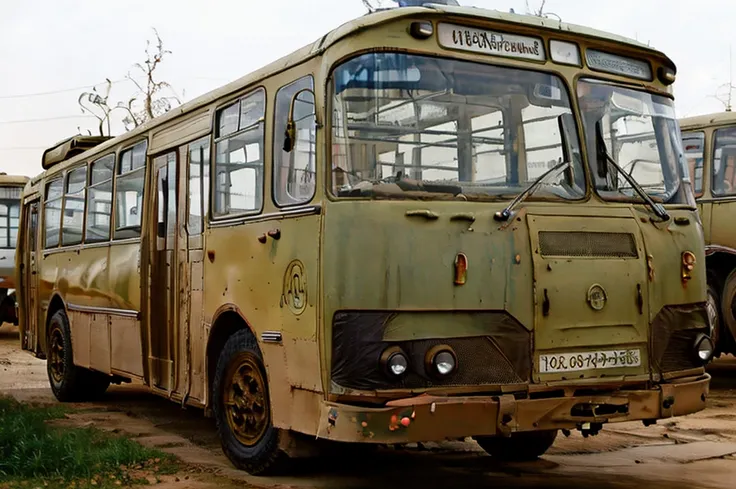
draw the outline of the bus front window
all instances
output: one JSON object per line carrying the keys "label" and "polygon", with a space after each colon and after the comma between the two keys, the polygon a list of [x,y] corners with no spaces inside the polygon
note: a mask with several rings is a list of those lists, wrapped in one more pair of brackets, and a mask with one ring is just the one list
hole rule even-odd
{"label": "bus front window", "polygon": [[565,161],[570,161],[569,169],[550,179],[546,179],[530,198],[579,199],[585,195],[585,179],[568,93],[562,81],[554,75],[537,72],[448,59],[392,53],[363,54],[337,67],[331,76],[333,89],[332,152],[332,192],[338,197],[413,198],[425,199],[462,198],[470,200],[507,200],[520,193],[548,170]]}
{"label": "bus front window", "polygon": [[[608,157],[639,184],[654,201],[665,204],[675,204],[696,206],[687,169],[672,101],[665,97],[592,80],[583,79],[578,84],[578,94],[581,113],[584,122],[586,141],[593,180],[599,195],[608,200],[630,200],[641,201],[640,197],[615,166],[608,163]],[[599,147],[596,128],[599,124],[605,148]]]}

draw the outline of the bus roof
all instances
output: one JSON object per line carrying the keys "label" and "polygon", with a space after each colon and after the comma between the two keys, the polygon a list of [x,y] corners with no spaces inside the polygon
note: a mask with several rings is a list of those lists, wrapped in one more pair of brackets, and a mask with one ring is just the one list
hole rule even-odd
{"label": "bus roof", "polygon": [[733,124],[736,123],[736,113],[725,111],[723,112],[694,116],[680,119],[679,123],[682,130],[689,130],[697,128],[704,128],[709,126]]}
{"label": "bus roof", "polygon": [[20,175],[8,175],[4,173],[0,173],[0,186],[25,186],[30,179],[29,177]]}
{"label": "bus roof", "polygon": [[[530,15],[524,15],[474,7],[453,6],[429,3],[422,7],[400,7],[380,10],[352,20],[340,26],[313,42],[259,69],[170,110],[165,114],[145,123],[132,130],[100,144],[93,149],[103,151],[119,144],[121,140],[134,137],[185,114],[201,108],[221,98],[237,92],[262,79],[288,69],[322,53],[328,48],[341,40],[365,29],[393,21],[401,18],[425,15],[437,16],[446,15],[506,23],[510,25],[521,25],[553,32],[560,32],[622,44],[638,50],[643,50],[663,58],[675,69],[675,63],[663,53],[635,40],[603,31],[546,18]],[[53,166],[32,179],[33,185],[47,172],[54,173],[85,158],[84,153]]]}

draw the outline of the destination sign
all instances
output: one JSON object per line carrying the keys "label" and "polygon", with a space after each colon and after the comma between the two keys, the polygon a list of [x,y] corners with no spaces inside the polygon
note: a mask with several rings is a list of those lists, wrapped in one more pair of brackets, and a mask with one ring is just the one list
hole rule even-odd
{"label": "destination sign", "polygon": [[651,68],[648,62],[603,52],[592,49],[586,49],[586,60],[589,68],[609,73],[616,74],[644,80],[652,80],[652,75]]}
{"label": "destination sign", "polygon": [[440,23],[438,27],[438,35],[439,43],[442,47],[490,55],[528,59],[542,61],[546,59],[543,41],[539,38],[514,35],[445,23]]}

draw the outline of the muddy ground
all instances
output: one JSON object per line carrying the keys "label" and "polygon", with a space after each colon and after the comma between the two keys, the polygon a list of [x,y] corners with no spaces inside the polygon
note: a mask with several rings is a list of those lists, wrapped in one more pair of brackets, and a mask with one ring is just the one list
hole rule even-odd
{"label": "muddy ground", "polygon": [[[382,449],[373,454],[347,452],[338,458],[334,455],[317,460],[305,460],[295,465],[290,477],[256,478],[234,469],[222,454],[212,421],[203,417],[201,411],[188,409],[149,394],[137,387],[112,387],[103,402],[83,405],[85,411],[71,416],[63,423],[77,426],[90,425],[127,435],[145,445],[154,446],[178,456],[186,465],[182,472],[164,481],[163,485],[174,488],[227,489],[238,487],[365,488],[419,487],[444,489],[493,487],[498,488],[633,488],[664,489],[725,487],[732,488],[736,485],[736,358],[728,357],[716,361],[710,369],[713,380],[707,409],[694,415],[666,420],[647,428],[640,423],[608,424],[600,435],[587,439],[575,432],[568,438],[560,436],[551,450],[538,462],[518,464],[500,464],[487,457],[474,442],[433,444],[396,449]],[[48,387],[44,363],[19,350],[17,328],[0,327],[0,392],[27,401],[55,402]]]}

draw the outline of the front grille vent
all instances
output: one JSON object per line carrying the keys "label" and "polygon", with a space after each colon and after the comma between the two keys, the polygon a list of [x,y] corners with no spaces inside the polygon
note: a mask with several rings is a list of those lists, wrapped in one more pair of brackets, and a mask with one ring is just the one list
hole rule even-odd
{"label": "front grille vent", "polygon": [[600,258],[634,258],[638,257],[635,237],[630,233],[584,232],[539,231],[539,244],[541,256],[585,257]]}

